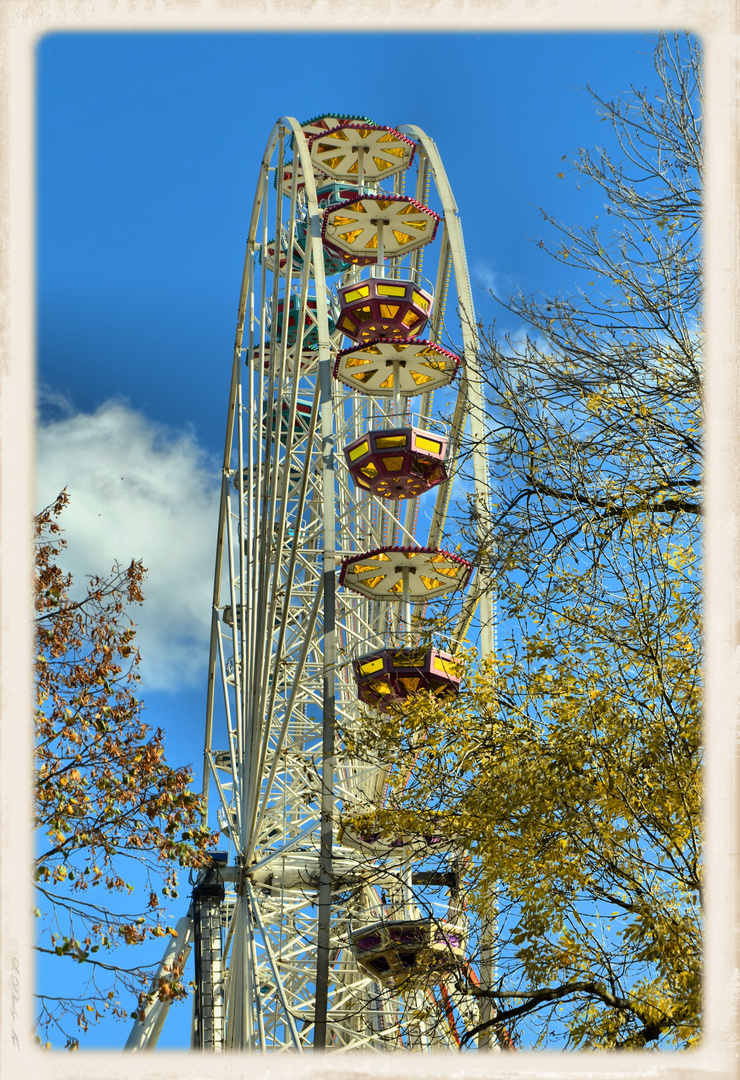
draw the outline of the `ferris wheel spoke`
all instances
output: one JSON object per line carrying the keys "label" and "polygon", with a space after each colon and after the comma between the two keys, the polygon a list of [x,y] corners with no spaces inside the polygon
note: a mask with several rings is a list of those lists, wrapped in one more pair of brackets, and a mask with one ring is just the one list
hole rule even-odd
{"label": "ferris wheel spoke", "polygon": [[316,593],[306,626],[306,633],[301,648],[290,697],[286,707],[274,749],[274,760],[265,781],[262,797],[262,809],[256,817],[252,841],[246,852],[247,860],[252,857],[260,828],[268,804],[279,762],[279,756],[286,738],[298,695],[305,665],[318,617],[322,594],[322,587],[318,587]]}
{"label": "ferris wheel spoke", "polygon": [[241,728],[239,724],[235,725],[232,718],[230,696],[228,692],[229,686],[229,679],[224,651],[221,629],[217,624],[216,629],[216,638],[223,693],[223,700],[225,716],[225,724],[230,756],[230,764],[233,780],[237,784],[237,772],[242,760],[242,753]]}
{"label": "ferris wheel spoke", "polygon": [[284,1012],[285,1019],[295,1048],[300,1052],[304,1051],[295,1023],[293,1016],[288,1005],[281,975],[278,971],[273,950],[263,922],[260,915],[259,906],[255,898],[251,884],[247,881],[247,891],[252,907],[254,918],[261,934],[264,948],[268,958],[276,993]]}
{"label": "ferris wheel spoke", "polygon": [[[279,600],[283,609],[278,632],[278,639],[273,649],[274,660],[272,665],[273,669],[279,664],[282,658],[286,632],[290,610],[291,597],[295,574],[299,544],[299,532],[296,528],[290,545],[288,562],[284,569],[275,559],[272,595],[269,616],[269,624],[274,626]],[[266,727],[269,731],[273,713],[277,683],[274,678],[270,687],[270,673],[267,669],[261,689],[262,695],[257,707],[265,717]],[[298,500],[297,515],[301,514],[304,506],[309,472],[305,468]],[[277,540],[278,549],[282,547],[285,537],[286,505],[284,501]],[[312,414],[309,434],[313,438],[317,416],[317,403],[315,399]],[[268,692],[270,696],[266,704],[265,699]],[[278,583],[282,583],[282,589],[278,588]]]}

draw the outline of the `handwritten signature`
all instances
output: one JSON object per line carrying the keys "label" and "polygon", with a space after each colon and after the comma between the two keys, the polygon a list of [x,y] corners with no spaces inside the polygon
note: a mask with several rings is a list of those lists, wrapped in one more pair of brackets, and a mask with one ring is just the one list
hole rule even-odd
{"label": "handwritten signature", "polygon": [[14,1021],[18,1020],[18,1007],[20,1000],[20,966],[17,957],[13,957],[11,961],[11,1002],[10,1006],[11,1022],[11,1037],[14,1044],[19,1051],[20,1049],[20,1044]]}

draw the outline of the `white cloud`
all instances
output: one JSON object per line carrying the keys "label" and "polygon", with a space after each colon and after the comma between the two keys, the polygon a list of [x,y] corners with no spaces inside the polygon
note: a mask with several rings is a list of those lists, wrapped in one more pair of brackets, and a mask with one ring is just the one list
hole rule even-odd
{"label": "white cloud", "polygon": [[37,507],[51,503],[64,486],[71,497],[61,519],[67,544],[62,564],[80,583],[89,574],[106,573],[115,561],[127,565],[132,558],[141,559],[149,571],[144,586],[145,604],[134,612],[142,658],[140,669],[147,687],[163,689],[197,685],[205,676],[209,634],[219,490],[219,468],[190,433],[157,425],[121,401],[108,401],[92,414],[77,413],[54,402],[62,416],[39,426],[37,446]]}
{"label": "white cloud", "polygon": [[494,272],[491,265],[481,260],[476,260],[470,266],[469,271],[472,284],[474,288],[483,289],[497,295],[501,295],[502,285],[502,280],[499,274]]}

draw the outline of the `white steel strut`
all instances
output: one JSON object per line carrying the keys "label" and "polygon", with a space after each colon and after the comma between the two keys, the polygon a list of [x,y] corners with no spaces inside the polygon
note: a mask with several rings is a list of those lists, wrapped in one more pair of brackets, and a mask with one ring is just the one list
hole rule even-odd
{"label": "white steel strut", "polygon": [[[463,924],[461,853],[448,843],[435,850],[408,843],[385,849],[349,843],[340,820],[388,796],[383,764],[352,759],[341,736],[363,721],[352,661],[417,626],[425,615],[425,602],[398,604],[337,587],[337,568],[344,558],[388,546],[442,546],[457,454],[466,422],[473,423],[474,481],[482,541],[487,530],[487,477],[475,356],[475,319],[458,211],[436,146],[417,126],[400,129],[417,144],[413,165],[386,181],[386,190],[430,206],[442,218],[434,243],[386,260],[382,271],[390,280],[411,278],[434,293],[433,314],[424,336],[461,356],[460,372],[453,386],[403,400],[354,392],[333,377],[334,360],[344,341],[335,327],[338,284],[363,280],[363,269],[353,265],[338,274],[323,245],[317,187],[328,181],[313,171],[307,134],[296,120],[284,117],[274,126],[263,157],[248,234],[230,388],[214,578],[203,783],[211,824],[221,830],[229,861],[216,874],[223,896],[201,888],[208,876],[201,874],[188,919],[181,921],[172,955],[195,942],[198,952],[194,1045],[202,1048],[283,1051],[456,1047],[462,1031],[479,1022],[481,1014],[444,974],[420,987],[375,978],[357,960],[350,939],[358,926],[412,915],[432,943],[438,928]],[[353,485],[341,449],[370,429],[419,422],[449,437],[447,468],[453,477],[418,499],[386,500]],[[479,570],[469,593],[435,604],[462,636],[478,599],[483,652],[494,648],[491,594]],[[157,1000],[136,1026],[126,1047],[138,1050],[155,1045],[167,1008]],[[444,645],[454,652],[456,631]]]}

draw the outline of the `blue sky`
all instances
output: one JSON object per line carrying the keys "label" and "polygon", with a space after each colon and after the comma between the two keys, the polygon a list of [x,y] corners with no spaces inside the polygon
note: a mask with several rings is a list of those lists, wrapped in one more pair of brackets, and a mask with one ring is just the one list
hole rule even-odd
{"label": "blue sky", "polygon": [[[194,762],[198,778],[202,756],[209,603],[217,518],[217,492],[244,248],[259,164],[272,125],[283,114],[303,120],[328,111],[367,115],[383,124],[416,123],[437,141],[459,207],[479,318],[514,332],[520,329],[487,293],[569,292],[575,285],[567,270],[532,242],[549,234],[538,207],[569,224],[590,226],[603,211],[599,190],[579,183],[570,163],[580,147],[608,146],[609,126],[601,122],[586,84],[604,98],[655,84],[652,59],[655,35],[640,33],[279,34],[51,34],[40,41],[37,56],[37,309],[39,410],[38,506],[50,501],[65,484],[73,500],[67,515],[68,565],[76,575],[105,571],[114,559],[142,558],[151,571],[139,627],[148,722],[165,728],[170,762]],[[189,1008],[165,1027],[161,1047],[187,1046]],[[116,1026],[99,1028],[87,1046],[121,1046],[127,1031]]]}

